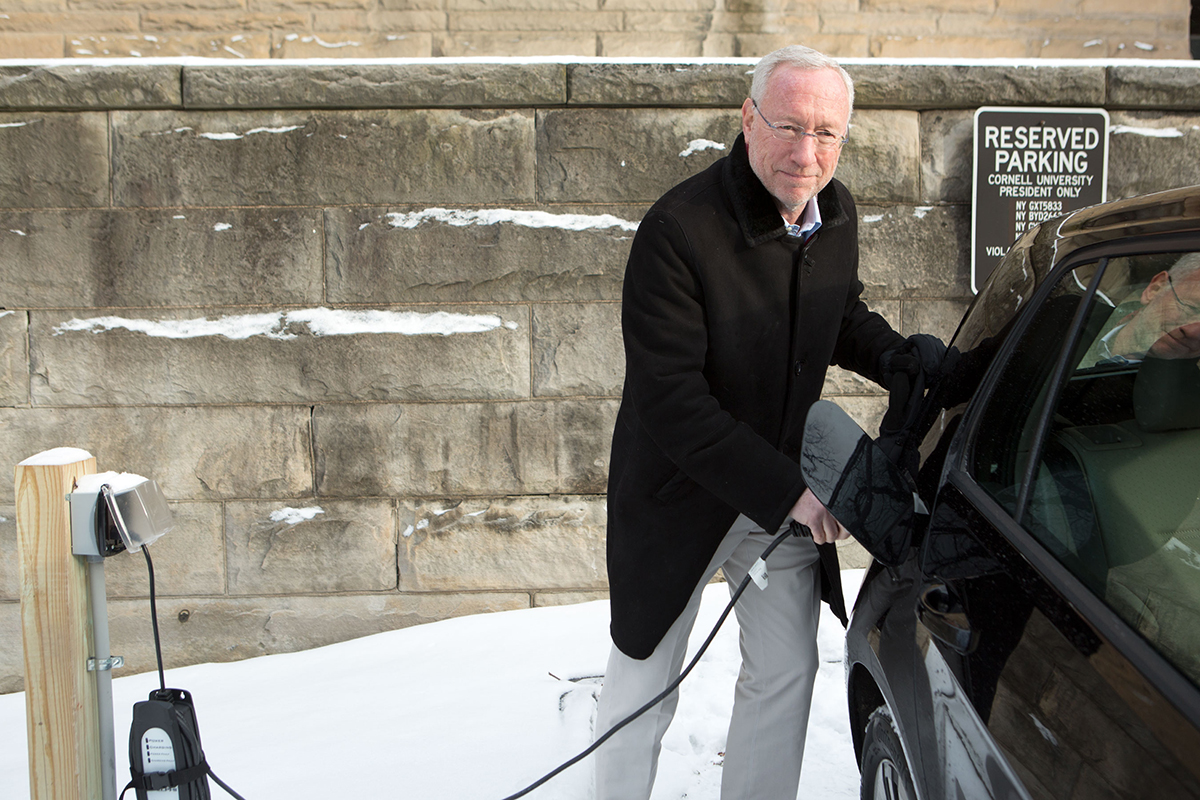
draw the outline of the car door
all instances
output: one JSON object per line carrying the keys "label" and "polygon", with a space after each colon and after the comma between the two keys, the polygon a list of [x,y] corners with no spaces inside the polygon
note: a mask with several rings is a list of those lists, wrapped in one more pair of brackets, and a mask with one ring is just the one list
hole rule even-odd
{"label": "car door", "polygon": [[1117,241],[1076,254],[1055,268],[1034,294],[1017,273],[1013,281],[1030,307],[1015,315],[976,304],[955,341],[963,351],[959,367],[943,388],[947,408],[924,444],[923,494],[936,487],[937,500],[917,559],[914,694],[920,748],[924,783],[934,797],[1131,798],[1200,798],[1200,387],[1200,369],[1181,331],[1200,321],[1193,293],[1200,285],[1200,241],[1192,237]]}

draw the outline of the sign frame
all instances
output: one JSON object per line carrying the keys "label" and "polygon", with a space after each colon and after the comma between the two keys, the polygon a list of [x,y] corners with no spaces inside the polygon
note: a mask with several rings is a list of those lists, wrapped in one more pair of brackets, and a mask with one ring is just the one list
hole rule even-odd
{"label": "sign frame", "polygon": [[[1086,107],[983,106],[974,111],[972,126],[973,135],[970,276],[972,294],[977,294],[996,265],[1018,237],[1035,224],[1106,200],[1110,131],[1110,118],[1106,109]],[[981,133],[981,117],[987,122],[1011,116],[1012,123],[1001,137],[998,129],[989,127],[986,133]],[[1015,182],[1027,175],[1029,181],[1015,185],[994,183],[997,174]],[[1093,147],[1087,147],[1089,130],[1100,131]],[[1068,176],[1081,176],[1078,184],[1068,186]],[[985,210],[989,218],[981,231],[980,216]],[[990,164],[981,164],[981,153],[992,156]],[[1001,173],[998,168],[1002,160],[1009,166],[1008,171]],[[1091,154],[1098,150],[1100,154],[1098,169]],[[1085,154],[1086,165],[1080,169],[1079,154]],[[1061,149],[1048,149],[1048,144],[1063,144]],[[1037,168],[1046,165],[1053,167],[1048,173]],[[1097,118],[1089,125],[1081,125],[1089,117]],[[1001,149],[1009,153],[1003,158],[996,152]],[[1010,148],[999,148],[1001,142],[1012,144]],[[1048,175],[1044,183],[1034,177]],[[1028,211],[1030,205],[1038,205],[1037,211]],[[1027,146],[1017,149],[1018,140]],[[1029,117],[1041,117],[1036,124]],[[1007,193],[1010,203],[1001,198]],[[997,213],[997,206],[1007,210]]]}

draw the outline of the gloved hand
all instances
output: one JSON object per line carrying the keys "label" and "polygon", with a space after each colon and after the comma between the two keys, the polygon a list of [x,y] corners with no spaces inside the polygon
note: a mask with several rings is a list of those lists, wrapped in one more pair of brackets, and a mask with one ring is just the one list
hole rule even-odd
{"label": "gloved hand", "polygon": [[923,372],[927,378],[927,383],[932,383],[934,378],[938,373],[947,348],[941,340],[930,334],[915,334],[908,337],[905,342],[884,352],[881,356],[879,362],[881,377],[886,388],[891,389],[894,377],[901,372],[911,379],[916,377],[918,373]]}

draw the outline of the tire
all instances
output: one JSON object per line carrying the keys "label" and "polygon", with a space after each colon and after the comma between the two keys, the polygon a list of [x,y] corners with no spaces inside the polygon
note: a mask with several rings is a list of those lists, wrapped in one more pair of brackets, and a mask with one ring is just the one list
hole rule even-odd
{"label": "tire", "polygon": [[870,714],[864,735],[861,770],[861,800],[917,800],[913,781],[891,713],[886,705],[882,705]]}

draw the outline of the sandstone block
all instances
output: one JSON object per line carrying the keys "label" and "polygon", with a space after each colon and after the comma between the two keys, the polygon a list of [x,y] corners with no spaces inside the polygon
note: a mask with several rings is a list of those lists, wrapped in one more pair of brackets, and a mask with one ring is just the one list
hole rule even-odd
{"label": "sandstone block", "polygon": [[931,46],[936,47],[943,57],[954,58],[1026,58],[1032,56],[1033,42],[1009,37],[892,36],[873,36],[870,49],[871,56],[879,58],[919,58],[927,54]]}
{"label": "sandstone block", "polygon": [[[478,12],[497,11],[550,11],[567,12],[596,11],[600,3],[596,0],[445,0],[445,7],[451,11],[474,11]],[[617,10],[612,3],[607,0],[603,3],[605,8]]]}
{"label": "sandstone block", "polygon": [[261,13],[268,12],[314,12],[330,9],[369,9],[374,7],[374,0],[248,0],[248,7],[251,11]]}
{"label": "sandstone block", "polygon": [[444,12],[427,9],[395,10],[380,10],[372,6],[368,9],[342,10],[317,10],[312,13],[312,30],[318,33],[337,31],[397,31],[396,37],[423,32],[444,31],[446,27],[446,18]]}
{"label": "sandstone block", "polygon": [[0,212],[0,296],[11,304],[29,308],[62,307],[94,307],[105,308],[209,304],[248,305],[266,303],[293,304],[319,303],[322,298],[322,219],[315,209],[236,209],[100,210]]}
{"label": "sandstone block", "polygon": [[[571,64],[567,66],[570,90],[569,103],[583,105],[605,105],[716,107],[737,110],[748,95],[754,63],[754,59],[746,59],[738,63],[672,64],[602,63]],[[649,51],[643,50],[623,55],[638,55]],[[610,41],[612,34],[603,36],[605,42]],[[614,56],[619,53],[605,53]]]}
{"label": "sandstone block", "polygon": [[968,207],[962,206],[914,206],[899,205],[888,207],[859,206],[860,278],[871,296],[908,298],[966,297],[970,294],[969,263],[970,220]]}
{"label": "sandstone block", "polygon": [[[189,108],[251,107],[260,108],[310,108],[314,105],[345,108],[537,105],[560,104],[566,100],[566,66],[559,64],[367,64],[243,65],[232,63],[225,65],[185,66],[184,71],[185,102]],[[321,86],[320,97],[314,97],[313,86]]]}
{"label": "sandstone block", "polygon": [[822,391],[822,398],[836,401],[845,396],[866,395],[885,395],[886,391],[881,386],[853,372],[836,366],[832,366],[828,369]]}
{"label": "sandstone block", "polygon": [[[836,58],[864,58],[870,55],[870,40],[868,36],[860,33],[846,34],[832,34],[820,33],[804,37],[804,44]],[[736,35],[733,53],[758,59],[780,47],[795,43],[794,37],[784,34],[762,34],[745,33]]]}
{"label": "sandstone block", "polygon": [[279,59],[382,58],[414,58],[429,57],[433,51],[433,37],[429,32],[414,31],[394,34],[375,33],[369,34],[328,32],[301,34],[274,34],[271,49],[271,57]]}
{"label": "sandstone block", "polygon": [[[312,465],[308,407],[261,406],[253,407],[181,408],[162,407],[43,409],[0,409],[0,463],[15,464],[34,454],[60,446],[79,447],[95,455],[100,470],[126,471],[156,479],[168,499],[175,501],[238,498],[293,498],[312,494]],[[15,503],[12,482],[0,482],[0,504]]]}
{"label": "sandstone block", "polygon": [[145,31],[174,33],[189,32],[202,32],[206,33],[226,31],[241,33],[250,31],[289,30],[308,28],[311,20],[309,13],[277,13],[288,9],[276,9],[276,13],[246,13],[241,11],[228,11],[218,14],[203,11],[183,10],[169,10],[147,11],[140,15],[141,28]]}
{"label": "sandstone block", "polygon": [[270,39],[268,33],[160,33],[133,35],[76,35],[68,37],[68,55],[75,58],[92,57],[117,58],[194,56],[212,58],[268,58],[270,54]]}
{"label": "sandstone block", "polygon": [[19,561],[17,551],[16,507],[12,505],[0,506],[0,558],[0,604],[4,601],[18,601],[20,597]]}
{"label": "sandstone block", "polygon": [[30,402],[29,391],[29,365],[27,343],[27,315],[23,312],[0,310],[0,406],[24,406]]}
{"label": "sandstone block", "polygon": [[571,605],[588,602],[607,600],[609,595],[607,591],[539,591],[534,594],[533,607],[545,607]]}
{"label": "sandstone block", "polygon": [[832,398],[862,429],[873,437],[878,435],[879,426],[888,405],[888,398],[887,394],[875,395],[844,396]]}
{"label": "sandstone block", "polygon": [[328,255],[327,298],[334,303],[409,302],[619,300],[624,266],[639,214],[620,217],[630,209],[614,209],[614,213],[601,213],[594,207],[579,215],[560,209],[472,209],[418,208],[399,210],[337,208],[326,210],[326,236]]}
{"label": "sandstone block", "polygon": [[1109,101],[1112,105],[1127,108],[1149,107],[1166,110],[1200,110],[1200,70],[1190,63],[1172,67],[1156,66],[1115,65],[1108,68],[1109,82]]}
{"label": "sandstone block", "polygon": [[529,396],[529,311],[525,308],[454,307],[447,310],[332,310],[326,308],[258,311],[207,309],[207,315],[189,311],[167,311],[149,316],[102,316],[87,312],[35,312],[31,336],[32,358],[39,367],[33,390],[34,402],[41,405],[262,403],[482,399],[510,399]]}
{"label": "sandstone block", "polygon": [[852,116],[848,142],[845,146],[835,175],[850,188],[858,203],[916,202],[920,195],[920,143],[919,114],[913,111],[891,110],[865,110]]}
{"label": "sandstone block", "polygon": [[514,11],[501,10],[497,11],[453,11],[448,16],[448,26],[450,30],[462,35],[477,31],[498,33],[512,31],[582,32],[593,33],[604,31],[618,31],[623,29],[624,16],[622,12],[608,11],[584,11],[526,10]]}
{"label": "sandstone block", "polygon": [[652,202],[670,187],[705,168],[726,152],[740,130],[740,116],[735,111],[695,110],[580,109],[538,111],[538,196],[549,202]]}
{"label": "sandstone block", "polygon": [[0,33],[0,52],[4,53],[6,58],[19,59],[39,59],[60,58],[64,57],[66,48],[64,35],[56,33]]}
{"label": "sandstone block", "polygon": [[[130,9],[138,11],[150,11],[177,8],[184,4],[174,0],[70,0],[70,4],[74,8],[82,10],[107,10]],[[238,11],[245,7],[245,0],[186,0],[186,7],[197,10],[230,11]]]}
{"label": "sandstone block", "polygon": [[101,109],[113,107],[136,108],[161,108],[180,105],[180,67],[176,65],[156,64],[130,64],[110,65],[16,64],[0,67],[0,108],[15,109],[54,108],[79,109]]}
{"label": "sandstone block", "polygon": [[705,47],[709,42],[709,37],[702,33],[674,33],[665,41],[660,33],[624,32],[605,32],[598,37],[599,45],[598,52],[600,56],[607,58],[635,57],[653,52],[658,57],[687,59],[706,55]]}
{"label": "sandstone block", "polygon": [[920,112],[921,163],[921,201],[931,203],[970,203],[973,191],[974,125],[973,111],[964,110]]}
{"label": "sandstone block", "polygon": [[[830,400],[843,395],[872,395],[887,394],[883,387],[856,373],[836,366],[832,366],[828,368],[821,396]],[[896,331],[907,334],[916,331],[906,331],[901,328],[902,302],[894,299],[878,299],[864,298],[870,309],[882,315]]]}
{"label": "sandstone block", "polygon": [[94,30],[99,31],[120,31],[124,32],[137,31],[139,24],[138,16],[132,13],[98,12],[89,12],[75,13],[60,11],[47,12],[31,11],[19,11],[9,8],[6,2],[5,13],[0,18],[0,31],[34,33],[50,31]]}
{"label": "sandstone block", "polygon": [[604,499],[600,497],[518,497],[401,503],[400,511],[399,570],[401,591],[516,590],[541,589],[599,589],[606,588]]}
{"label": "sandstone block", "polygon": [[433,34],[432,50],[434,57],[467,57],[503,54],[509,57],[550,56],[597,56],[597,35],[591,32],[510,31],[506,32],[472,31],[468,32],[453,31],[447,34]]}
{"label": "sandstone block", "polygon": [[604,399],[511,403],[317,406],[313,411],[318,493],[319,497],[386,496],[430,497],[495,496],[499,494],[592,494],[605,492],[611,436],[618,401]]}
{"label": "sandstone block", "polygon": [[533,396],[538,397],[565,396],[620,396],[624,378],[624,360],[619,303],[592,303],[584,304],[535,305],[533,313]]}
{"label": "sandstone block", "polygon": [[[276,653],[295,652],[446,618],[530,607],[529,593],[522,592],[400,595],[388,594],[246,598],[178,598],[159,604],[159,615],[166,666],[170,668],[193,664],[229,662]],[[123,600],[109,604],[112,650],[125,655],[126,667],[113,673],[117,677],[155,669],[147,600]],[[0,627],[3,623],[4,604],[0,604]]]}
{"label": "sandstone block", "polygon": [[157,206],[200,205],[286,205],[388,203],[472,203],[483,197],[494,203],[531,202],[534,195],[534,117],[525,110],[433,110],[422,111],[384,110],[355,111],[113,112],[114,166],[114,196],[116,205]]}
{"label": "sandstone block", "polygon": [[928,333],[936,336],[949,345],[963,315],[970,303],[970,296],[958,298],[946,299],[933,299],[905,300],[903,304],[903,332],[907,335],[915,333]]}
{"label": "sandstone block", "polygon": [[907,38],[934,37],[938,31],[938,17],[933,14],[914,13],[911,8],[898,9],[894,7],[881,7],[877,4],[871,4],[849,13],[822,13],[820,17],[820,30],[826,34],[852,35],[865,32],[888,31],[887,40],[897,40]]}
{"label": "sandstone block", "polygon": [[[226,587],[222,508],[220,503],[171,503],[174,527],[149,547],[154,566],[156,596],[161,597],[196,595],[224,595]],[[105,559],[105,580],[108,597],[149,597],[148,567],[141,551],[122,553]]]}
{"label": "sandstone block", "polygon": [[856,82],[856,107],[925,108],[942,110],[967,108],[972,109],[982,105],[1100,106],[1105,102],[1106,72],[1104,66],[978,65],[934,65],[861,62],[845,66]]}
{"label": "sandstone block", "polygon": [[225,516],[229,591],[230,595],[299,594],[386,591],[396,589],[396,523],[389,499],[322,502],[302,501],[294,507],[280,502],[227,502]]}
{"label": "sandstone block", "polygon": [[102,113],[53,113],[30,111],[17,113],[0,113],[0,207],[32,208],[41,207],[89,207],[108,205],[108,136],[106,115]]}
{"label": "sandstone block", "polygon": [[19,602],[0,602],[0,694],[24,691],[24,660],[22,638],[22,630]]}
{"label": "sandstone block", "polygon": [[1177,115],[1152,112],[1111,112],[1109,145],[1108,200],[1200,183],[1200,115]]}
{"label": "sandstone block", "polygon": [[441,10],[447,7],[446,0],[380,0],[380,5],[383,9],[399,11],[422,10]]}

